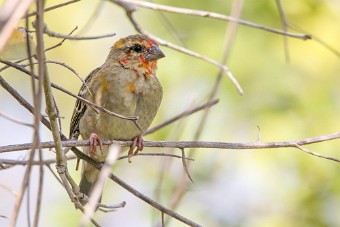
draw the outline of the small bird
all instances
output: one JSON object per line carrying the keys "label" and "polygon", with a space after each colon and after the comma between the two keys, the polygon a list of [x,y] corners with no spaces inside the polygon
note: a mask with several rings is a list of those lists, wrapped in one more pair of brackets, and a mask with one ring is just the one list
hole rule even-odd
{"label": "small bird", "polygon": [[[156,42],[144,35],[136,34],[121,39],[116,42],[111,49],[105,63],[91,72],[87,77],[78,94],[87,100],[115,113],[126,116],[134,116],[139,117],[137,121],[143,131],[147,130],[154,118],[160,105],[163,96],[162,87],[156,75],[157,64],[157,60],[165,56]],[[98,162],[104,162],[109,148],[102,146],[101,140],[132,140],[133,142],[129,151],[129,159],[143,149],[143,141],[140,129],[131,121],[119,118],[97,110],[81,101],[77,100],[75,106],[70,125],[70,138],[77,140],[80,134],[83,139],[89,138],[90,142],[90,146],[83,149],[83,152]],[[81,179],[79,187],[81,192],[89,196],[100,172],[89,163],[83,162]],[[98,144],[100,147],[100,153],[96,149]]]}

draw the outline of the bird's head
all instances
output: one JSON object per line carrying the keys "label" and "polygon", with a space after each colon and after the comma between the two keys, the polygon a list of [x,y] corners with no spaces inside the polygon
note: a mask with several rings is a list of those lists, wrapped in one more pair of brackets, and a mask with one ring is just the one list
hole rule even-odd
{"label": "bird's head", "polygon": [[112,48],[108,57],[109,59],[117,62],[123,67],[127,69],[133,70],[139,75],[150,76],[154,76],[157,65],[157,60],[166,56],[163,53],[160,49],[157,43],[153,40],[144,35],[137,34],[135,35],[128,36],[117,41]]}

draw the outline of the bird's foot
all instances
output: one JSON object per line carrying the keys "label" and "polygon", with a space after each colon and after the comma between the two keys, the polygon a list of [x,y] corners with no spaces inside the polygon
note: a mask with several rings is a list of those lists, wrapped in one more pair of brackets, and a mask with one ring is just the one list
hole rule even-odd
{"label": "bird's foot", "polygon": [[133,157],[131,156],[135,156],[138,155],[139,151],[142,151],[144,146],[144,141],[142,137],[141,136],[137,136],[131,141],[133,142],[130,147],[128,154],[128,162],[130,163],[132,162],[131,158]]}
{"label": "bird's foot", "polygon": [[99,147],[102,155],[103,153],[103,151],[102,142],[100,138],[97,134],[93,133],[90,134],[89,143],[90,141],[89,150],[89,154],[96,155],[97,151],[97,144]]}

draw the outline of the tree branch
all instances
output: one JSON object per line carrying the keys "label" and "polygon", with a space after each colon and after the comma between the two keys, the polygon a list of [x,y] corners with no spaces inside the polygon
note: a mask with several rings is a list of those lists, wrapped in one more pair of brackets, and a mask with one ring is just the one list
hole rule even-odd
{"label": "tree branch", "polygon": [[294,38],[300,39],[307,40],[312,38],[310,34],[298,34],[287,32],[280,30],[268,27],[248,21],[231,17],[225,15],[207,11],[189,9],[169,6],[148,2],[144,1],[128,0],[110,0],[113,2],[121,6],[130,10],[131,11],[135,11],[137,7],[141,7],[154,10],[181,14],[194,16],[205,17],[216,19],[224,21],[235,22],[239,24],[254,28],[263,30],[269,32],[287,36]]}
{"label": "tree branch", "polygon": [[[296,148],[298,144],[299,146],[312,144],[327,141],[338,139],[340,138],[340,131],[335,133],[329,134],[297,140],[286,141],[278,142],[265,142],[241,143],[223,142],[201,141],[144,141],[144,147],[173,148],[177,148],[181,149],[188,148],[205,148],[241,150],[244,149],[258,149],[281,148],[288,148],[286,147]],[[26,143],[22,144],[10,145],[4,146],[0,146],[0,153],[10,152],[31,149],[33,143]],[[66,141],[61,141],[61,145],[65,147],[89,146],[89,140],[70,140]],[[106,140],[101,142],[104,145],[118,144],[120,146],[125,147],[129,147],[132,143],[132,141],[124,141]],[[41,142],[41,148],[54,148],[56,144],[52,141],[47,142]]]}
{"label": "tree branch", "polygon": [[51,37],[59,38],[63,39],[76,40],[89,40],[105,38],[112,37],[116,35],[115,33],[108,34],[96,36],[89,36],[85,37],[75,36],[66,35],[54,32],[48,29],[46,25],[45,24],[44,33],[50,36]]}

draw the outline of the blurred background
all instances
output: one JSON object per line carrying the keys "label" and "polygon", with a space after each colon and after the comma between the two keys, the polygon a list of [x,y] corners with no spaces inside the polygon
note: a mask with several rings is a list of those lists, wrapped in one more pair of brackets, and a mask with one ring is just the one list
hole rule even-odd
{"label": "blurred background", "polygon": [[[225,74],[222,78],[217,95],[219,103],[212,107],[199,140],[231,142],[260,142],[286,141],[323,135],[339,131],[340,119],[340,58],[340,0],[305,0],[301,1],[282,1],[283,8],[289,23],[304,30],[292,32],[311,34],[339,52],[334,53],[314,39],[305,41],[288,37],[289,62],[285,54],[283,36],[240,25],[237,30],[228,59],[227,65],[244,90],[244,96],[240,95]],[[162,157],[136,157],[130,165],[125,159],[119,162],[112,168],[114,173],[136,189],[167,207],[178,201],[176,212],[204,226],[340,226],[340,183],[337,178],[340,168],[340,163],[314,157],[296,149],[283,148],[260,150],[231,150],[201,149],[191,150],[195,161],[190,163],[190,173],[195,183],[190,182],[184,173],[181,160]],[[46,53],[48,59],[66,63],[85,78],[90,71],[103,63],[113,43],[121,37],[136,33],[122,8],[108,1],[93,1],[85,0],[45,13],[45,21],[49,29],[57,33],[68,34],[78,25],[74,35],[89,36],[116,33],[116,36],[104,39],[77,41],[67,40],[59,47]],[[161,107],[153,125],[158,124],[191,107],[203,104],[211,93],[219,71],[217,67],[200,60],[165,47],[160,47],[167,57],[159,61],[157,74],[163,86],[164,96]],[[135,15],[141,26],[152,34],[221,62],[227,41],[226,33],[230,26],[225,21],[179,14],[160,12],[139,8]],[[95,218],[102,226],[159,226],[161,214],[116,184],[108,181],[105,186],[103,201],[108,204],[127,202],[126,207],[110,213],[97,212]],[[82,215],[72,204],[66,192],[46,167],[45,169],[40,226],[77,226]],[[26,167],[17,166],[0,171],[0,216],[0,226],[7,226],[14,208],[15,194],[19,191]],[[244,1],[241,10],[242,19],[274,28],[282,29],[278,8],[274,0],[259,0],[255,1]],[[193,140],[202,118],[202,111],[147,136],[145,140]],[[0,118],[0,146],[31,142],[33,137],[32,129]],[[154,3],[203,10],[229,15],[233,5],[242,1],[223,1],[188,0],[184,1],[158,0]],[[51,81],[74,93],[78,92],[81,82],[73,73],[61,66],[48,64]],[[0,88],[0,112],[31,124],[33,117],[4,90]],[[34,213],[38,178],[38,167],[34,167],[30,180],[29,199],[25,196],[20,212],[17,226],[27,226],[27,209],[32,221]],[[6,69],[0,75],[30,101],[32,96],[30,78],[14,69]],[[68,135],[70,117],[73,111],[75,99],[54,89],[54,95],[62,117],[62,131]],[[309,150],[340,159],[340,142],[335,140],[306,146]],[[28,151],[1,153],[0,159],[27,159]],[[41,125],[41,141],[52,141],[51,133]],[[69,161],[69,169],[75,180],[79,181],[80,171],[75,171],[75,161]],[[61,40],[45,35],[45,47],[53,46]],[[166,149],[145,149],[144,152],[167,152],[181,154],[180,150]],[[170,218],[168,226],[184,226],[184,224]],[[54,158],[54,151],[44,150],[44,158]],[[46,7],[58,4],[57,0],[49,0]],[[181,190],[185,192],[181,200],[176,197]]]}

